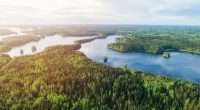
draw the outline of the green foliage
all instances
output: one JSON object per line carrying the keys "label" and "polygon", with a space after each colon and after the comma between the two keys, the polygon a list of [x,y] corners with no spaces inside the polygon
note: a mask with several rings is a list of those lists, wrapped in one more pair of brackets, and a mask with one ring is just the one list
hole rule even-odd
{"label": "green foliage", "polygon": [[18,46],[23,45],[30,42],[38,41],[43,37],[39,36],[41,37],[30,35],[19,35],[15,36],[2,39],[4,40],[0,43],[0,53],[7,52],[11,50],[13,48],[11,47],[15,47]]}
{"label": "green foliage", "polygon": [[18,57],[8,60],[0,69],[0,109],[5,110],[9,109],[16,110],[133,110],[137,109],[142,110],[149,110],[153,109],[160,110],[180,109],[191,110],[200,109],[200,86],[184,81],[169,78],[161,76],[157,76],[133,70],[133,72],[126,67],[124,69],[108,67],[102,64],[98,64],[89,59],[82,53],[74,50],[77,45],[73,45],[71,46],[61,46],[49,47],[43,52],[36,55]]}
{"label": "green foliage", "polygon": [[31,50],[33,51],[31,52],[35,52],[37,50],[36,46],[32,46]]}
{"label": "green foliage", "polygon": [[39,39],[41,38],[36,36],[30,35],[19,35],[17,36],[5,38],[3,40],[3,44],[9,46],[13,47],[16,46],[22,45],[27,43],[28,42],[32,42],[41,40]]}
{"label": "green foliage", "polygon": [[51,36],[52,35],[58,34],[64,37],[71,36],[97,36],[95,35],[101,36],[102,34],[107,35],[111,35],[115,33],[117,27],[110,26],[106,25],[108,26],[101,25],[103,26],[98,25],[100,26],[92,25],[66,25],[64,26],[63,24],[62,28],[60,28],[57,26],[42,26],[39,28],[34,28],[33,30],[25,32],[32,35],[33,35]]}
{"label": "green foliage", "polygon": [[103,60],[104,60],[104,63],[106,63],[108,59],[106,55]]}
{"label": "green foliage", "polygon": [[164,52],[162,56],[165,58],[170,58],[170,53],[168,52]]}
{"label": "green foliage", "polygon": [[134,51],[139,51],[157,54],[162,54],[163,52],[180,51],[185,51],[195,53],[200,53],[200,32],[199,34],[200,28],[198,27],[182,27],[170,26],[172,27],[164,26],[166,27],[158,26],[149,26],[144,27],[140,27],[132,29],[125,30],[121,32],[120,32],[123,36],[127,36],[122,38],[118,38],[115,43],[110,44],[107,46],[108,48],[120,51],[129,51],[127,52]]}
{"label": "green foliage", "polygon": [[11,60],[11,57],[9,55],[1,54],[0,57],[0,69],[2,67],[6,64]]}
{"label": "green foliage", "polygon": [[5,52],[7,52],[11,50],[12,48],[11,47],[6,45],[0,44],[0,53]]}

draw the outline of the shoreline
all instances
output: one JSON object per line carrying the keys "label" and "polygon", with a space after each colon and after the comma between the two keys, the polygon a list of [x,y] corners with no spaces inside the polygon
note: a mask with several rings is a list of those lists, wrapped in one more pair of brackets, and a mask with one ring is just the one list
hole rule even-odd
{"label": "shoreline", "polygon": [[[91,60],[93,59],[88,58],[85,54],[84,52],[79,51],[79,48],[80,50],[82,44],[86,43],[91,42],[94,40],[99,39],[103,39],[109,37],[107,36],[101,36],[103,37],[98,37],[87,39],[83,39],[75,41],[72,44],[68,45],[57,45],[46,47],[43,51],[33,54],[27,55],[17,56],[17,58],[22,57],[33,56],[44,53],[45,52],[53,51],[58,49],[62,49],[73,50],[78,52],[82,54],[89,59]],[[158,75],[150,72],[146,72],[141,70],[137,70],[137,69],[133,67],[129,67],[129,69],[133,69],[144,73],[147,74],[148,74],[158,77],[166,77],[172,79],[183,81],[194,84],[198,84],[199,86],[199,83],[193,82],[186,80],[174,77],[172,77],[164,75]],[[136,52],[140,52],[149,54],[154,55],[159,55],[157,54],[153,54],[145,52],[139,51]],[[9,58],[13,59],[15,57],[10,57],[9,55],[5,54],[1,54],[4,55],[9,56]],[[116,67],[110,66],[108,67],[114,68]],[[115,51],[117,50],[111,49]],[[94,61],[97,63],[99,62]],[[116,51],[119,52],[121,51]],[[124,67],[119,67],[122,68]]]}
{"label": "shoreline", "polygon": [[[6,62],[8,63],[12,60],[16,58],[26,57],[30,57],[35,56],[46,53],[46,52],[48,53],[55,50],[62,50],[75,51],[75,52],[80,54],[87,58],[88,59],[93,61],[93,60],[87,57],[84,52],[79,51],[79,50],[81,47],[81,43],[72,43],[74,44],[66,45],[58,45],[50,46],[46,48],[41,52],[35,54],[29,55],[25,55],[19,56],[14,58],[9,56],[10,55],[5,54],[1,54],[1,57],[6,57],[4,58],[10,59]],[[181,81],[186,83],[190,83],[196,85],[200,85],[200,83],[190,81],[179,78],[163,75],[158,74],[156,73],[157,74],[150,72],[146,72],[133,67],[128,67],[128,69],[132,70],[130,71],[142,72],[142,74],[149,75],[154,77],[158,77],[167,78],[172,80]],[[123,69],[123,67],[115,67],[108,65],[106,66],[109,66],[111,68],[118,68]],[[101,64],[105,65],[104,63],[100,63],[95,61],[96,64]]]}
{"label": "shoreline", "polygon": [[[93,41],[97,39],[103,39],[108,37],[108,35],[103,35],[101,36],[94,37],[90,36],[93,38],[90,38],[84,39],[84,36],[83,39],[79,40],[75,40],[72,44],[64,45],[54,45],[46,47],[45,49],[39,52],[37,52],[33,54],[21,55],[21,56],[34,55],[35,55],[44,51],[49,48],[61,46],[67,46],[65,47],[70,46],[75,46],[77,51],[78,50],[81,48],[81,44],[88,43]],[[9,55],[5,53],[10,51],[11,51],[11,50],[13,47],[9,47],[9,49],[5,50],[2,52],[0,54]],[[45,37],[39,37],[39,40],[37,42],[43,38]],[[20,57],[20,56],[16,56],[19,57]],[[30,43],[29,41],[28,43]],[[8,47],[7,45],[6,47]],[[15,47],[17,46],[13,46]]]}
{"label": "shoreline", "polygon": [[[162,53],[155,53],[149,52],[142,50],[135,50],[131,51],[121,50],[113,48],[111,48],[107,46],[107,48],[117,52],[127,53],[138,52],[150,54],[155,55],[162,55]],[[200,52],[196,52],[184,50],[180,50],[176,51],[163,51],[166,52],[178,52],[187,53],[191,54],[200,55]]]}

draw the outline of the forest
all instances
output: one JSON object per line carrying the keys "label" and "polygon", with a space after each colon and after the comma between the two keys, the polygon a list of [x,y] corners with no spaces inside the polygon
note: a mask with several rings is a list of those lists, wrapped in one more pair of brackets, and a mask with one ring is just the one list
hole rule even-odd
{"label": "forest", "polygon": [[133,51],[139,51],[151,53],[156,54],[162,54],[163,52],[180,51],[195,53],[200,53],[200,28],[198,27],[191,27],[185,26],[187,27],[181,26],[183,27],[173,26],[169,27],[165,26],[148,26],[142,27],[136,27],[136,29],[133,27],[130,28],[125,30],[121,30],[119,33],[125,37],[118,38],[115,43],[109,44],[107,47],[114,50],[130,52]]}
{"label": "forest", "polygon": [[1,40],[0,43],[0,53],[7,52],[11,50],[12,48],[17,46],[24,45],[27,43],[32,42],[36,42],[40,40],[40,39],[44,37],[40,36],[32,35],[17,35],[15,36],[10,37],[6,38],[3,38],[2,42]]}
{"label": "forest", "polygon": [[[97,36],[99,37],[94,39],[82,40],[76,42],[88,42],[97,39],[106,38],[107,36],[115,34],[119,28],[120,27],[110,26],[105,26],[87,25],[82,25],[58,26],[51,26],[47,25],[49,26],[23,26],[19,28],[23,29],[25,29],[21,32],[26,35],[12,35],[12,36],[7,38],[3,38],[1,42],[0,40],[0,53],[8,52],[9,51],[14,47],[19,46],[32,42],[36,42],[43,38],[55,35],[60,35],[64,37],[74,36],[75,37],[80,36],[84,37],[85,36]],[[6,29],[0,29],[0,35],[10,35],[16,33]]]}
{"label": "forest", "polygon": [[132,69],[128,69],[126,65],[124,68],[115,68],[107,66],[106,65],[97,63],[89,59],[81,52],[76,50],[80,48],[80,44],[73,44],[75,45],[57,46],[49,47],[42,52],[37,54],[11,58],[6,55],[0,55],[0,109],[3,110],[200,110],[200,86],[189,82],[162,76],[157,76]]}
{"label": "forest", "polygon": [[35,26],[31,27],[34,29],[30,31],[25,31],[23,32],[28,34],[35,35],[49,36],[53,35],[58,34],[64,37],[71,36],[93,36],[103,33],[105,35],[111,35],[115,33],[116,33],[117,30],[121,28],[119,26],[107,25],[67,25],[51,26],[47,25],[49,26],[39,26],[33,27]]}

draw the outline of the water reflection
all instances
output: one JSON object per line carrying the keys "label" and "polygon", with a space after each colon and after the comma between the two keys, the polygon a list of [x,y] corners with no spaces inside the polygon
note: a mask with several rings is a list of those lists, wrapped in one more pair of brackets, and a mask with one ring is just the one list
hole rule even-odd
{"label": "water reflection", "polygon": [[95,40],[95,41],[85,44],[83,44],[81,49],[79,50],[85,53],[88,57],[100,63],[104,63],[103,62],[104,55],[108,57],[108,63],[106,64],[116,67],[123,67],[126,63],[129,67],[133,67],[139,70],[152,73],[159,75],[165,75],[182,79],[198,83],[200,83],[200,67],[199,69],[200,61],[200,55],[199,55],[188,53],[171,52],[171,57],[170,59],[166,59],[164,58],[160,55],[156,55],[145,53],[136,52],[128,53],[123,53],[114,51],[106,48],[107,44],[115,41],[115,37],[116,38],[121,36],[111,36],[106,39]]}
{"label": "water reflection", "polygon": [[[54,36],[49,36],[42,39],[37,42],[31,42],[21,46],[19,46],[12,48],[12,50],[4,54],[7,54],[11,56],[12,57],[17,56],[21,56],[20,51],[21,50],[23,50],[24,54],[22,55],[28,55],[37,53],[42,51],[47,47],[57,45],[65,45],[72,44],[74,41],[79,40],[85,38],[91,38],[91,36],[85,37],[63,37],[59,35],[52,35]],[[31,49],[33,45],[34,46],[38,49],[34,52],[33,53]]]}
{"label": "water reflection", "polygon": [[[126,63],[129,67],[133,67],[139,70],[152,73],[159,75],[164,75],[168,76],[182,79],[198,83],[200,83],[200,67],[199,69],[200,61],[200,55],[193,54],[187,53],[175,52],[169,53],[171,54],[171,58],[170,59],[166,59],[164,58],[160,55],[156,55],[145,53],[136,52],[128,53],[124,53],[115,51],[108,49],[107,48],[107,44],[114,42],[117,37],[122,37],[120,36],[115,35],[113,36],[109,36],[108,38],[95,40],[91,42],[82,45],[82,48],[79,50],[83,52],[91,59],[92,59],[97,62],[102,63],[105,56],[109,57],[108,58],[108,62],[105,64],[115,67],[123,67]],[[12,48],[12,50],[5,54],[9,54],[12,57],[16,56],[20,56],[20,50],[24,50],[24,55],[33,54],[43,51],[46,47],[57,45],[62,45],[71,44],[76,40],[78,40],[86,38],[91,38],[91,36],[85,37],[64,37],[57,35],[52,36],[46,37],[37,42],[33,42],[25,44],[25,45]],[[37,50],[36,52],[32,52],[31,48],[33,47],[31,46],[36,46]]]}

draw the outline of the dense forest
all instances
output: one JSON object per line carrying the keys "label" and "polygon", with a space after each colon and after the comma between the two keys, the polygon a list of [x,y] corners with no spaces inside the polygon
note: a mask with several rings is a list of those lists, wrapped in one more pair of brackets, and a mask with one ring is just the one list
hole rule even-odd
{"label": "dense forest", "polygon": [[120,51],[129,51],[127,52],[134,51],[140,51],[152,53],[161,54],[164,52],[177,51],[183,51],[195,53],[200,53],[200,28],[198,27],[187,27],[189,26],[183,27],[173,26],[169,27],[165,26],[152,26],[154,27],[148,26],[144,27],[140,26],[142,27],[137,27],[136,29],[132,28],[120,31],[120,35],[121,34],[126,37],[118,38],[115,43],[109,44],[108,47],[109,48]]}
{"label": "dense forest", "polygon": [[34,55],[11,58],[6,55],[0,55],[0,109],[3,110],[68,110],[136,110],[200,110],[200,86],[192,83],[162,76],[156,76],[138,71],[134,70],[129,70],[126,66],[123,68],[115,68],[109,67],[103,64],[98,64],[89,59],[82,53],[75,50],[80,48],[80,45],[59,46],[49,47],[41,53]]}

